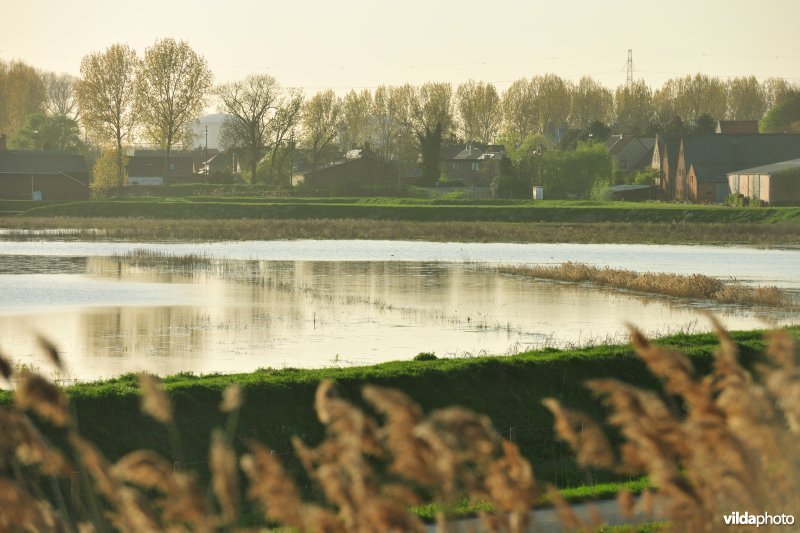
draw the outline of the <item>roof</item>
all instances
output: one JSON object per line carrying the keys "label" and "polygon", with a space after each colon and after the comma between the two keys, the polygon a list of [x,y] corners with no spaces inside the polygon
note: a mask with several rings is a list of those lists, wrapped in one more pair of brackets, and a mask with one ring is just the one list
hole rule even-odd
{"label": "roof", "polygon": [[683,150],[686,167],[693,166],[699,182],[727,182],[727,174],[738,169],[757,167],[800,157],[800,135],[796,134],[703,134],[701,135],[688,135],[683,138]]}
{"label": "roof", "polygon": [[[129,177],[164,177],[165,159],[166,155],[138,155],[140,151],[137,151],[137,155],[130,157],[126,167]],[[167,173],[167,177],[180,178],[185,178],[192,177],[194,173],[194,167],[192,155],[170,155],[170,163],[175,168]]]}
{"label": "roof", "polygon": [[741,134],[758,134],[759,132],[758,120],[720,120],[717,125],[716,133]]}
{"label": "roof", "polygon": [[756,167],[731,172],[727,173],[730,175],[743,174],[756,174],[773,175],[800,169],[800,158]]}
{"label": "roof", "polygon": [[83,156],[61,152],[22,150],[1,150],[0,155],[0,173],[29,174],[41,175],[46,174],[81,174],[88,175],[89,169]]}
{"label": "roof", "polygon": [[472,146],[466,148],[454,156],[453,159],[460,160],[478,160],[484,154],[483,150],[477,147],[470,147]]}
{"label": "roof", "polygon": [[624,192],[636,190],[640,190],[649,189],[651,185],[639,184],[624,184],[622,185],[617,185],[609,187],[608,186],[608,190],[612,192]]}

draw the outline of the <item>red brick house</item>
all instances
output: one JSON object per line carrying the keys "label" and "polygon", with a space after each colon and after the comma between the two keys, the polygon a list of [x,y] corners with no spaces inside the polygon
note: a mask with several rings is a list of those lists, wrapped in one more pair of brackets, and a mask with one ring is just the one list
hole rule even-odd
{"label": "red brick house", "polygon": [[382,187],[397,184],[399,177],[399,166],[393,162],[384,160],[368,148],[348,150],[343,160],[297,177],[293,180],[293,185],[300,186],[316,190],[329,191],[333,194],[374,187]]}
{"label": "red brick house", "polygon": [[201,180],[195,172],[195,156],[192,152],[174,151],[170,153],[169,166],[166,161],[166,152],[158,150],[136,150],[133,156],[129,157],[126,169],[128,177],[127,185],[169,185],[179,183],[187,183]]}
{"label": "red brick house", "polygon": [[0,199],[49,200],[61,201],[76,200],[87,200],[90,196],[90,171],[83,156],[60,152],[17,150],[0,150]]}
{"label": "red brick house", "polygon": [[683,136],[678,159],[675,186],[675,199],[699,203],[721,203],[730,192],[727,174],[740,169],[756,167],[793,159],[800,158],[800,135],[794,134],[703,134]]}

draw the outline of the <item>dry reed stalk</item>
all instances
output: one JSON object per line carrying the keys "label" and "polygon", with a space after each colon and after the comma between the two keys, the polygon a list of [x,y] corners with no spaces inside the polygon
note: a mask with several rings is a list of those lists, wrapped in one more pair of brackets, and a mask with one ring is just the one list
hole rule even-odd
{"label": "dry reed stalk", "polygon": [[[653,345],[637,330],[631,329],[632,344],[651,372],[661,378],[665,392],[680,399],[683,408],[672,411],[657,395],[614,380],[592,380],[586,385],[602,398],[611,410],[608,422],[619,429],[624,439],[618,471],[645,473],[657,488],[655,494],[668,519],[685,531],[705,531],[723,526],[722,516],[735,510],[746,511],[752,514],[784,512],[800,505],[800,447],[796,440],[797,416],[800,411],[800,373],[796,369],[797,352],[793,340],[783,332],[770,334],[768,353],[776,364],[772,367],[761,366],[758,380],[738,362],[738,347],[717,321],[712,319],[712,324],[720,340],[720,347],[716,350],[712,373],[704,377],[697,377],[687,357],[673,350]],[[561,438],[570,443],[581,457],[580,445],[556,401],[550,400],[547,404],[556,415],[556,428]],[[654,505],[650,495],[641,505],[649,512]],[[632,509],[625,496],[620,495],[625,510]]]}
{"label": "dry reed stalk", "polygon": [[55,425],[61,427],[67,426],[71,420],[68,408],[68,400],[65,394],[57,387],[38,374],[22,371],[17,378],[17,385],[14,396],[14,402],[19,408],[31,410],[40,416],[48,420]]}
{"label": "dry reed stalk", "polygon": [[171,485],[163,504],[163,521],[177,525],[187,525],[190,531],[203,533],[214,531],[215,527],[215,521],[205,498],[205,493],[201,488],[194,474],[183,471],[175,471],[171,478]]}
{"label": "dry reed stalk", "polygon": [[584,414],[563,408],[559,403],[551,399],[546,399],[542,402],[554,415],[556,422],[556,432],[562,440],[564,440],[575,450],[578,463],[584,466],[594,466],[607,469],[617,463],[608,440],[599,425],[590,418]]}
{"label": "dry reed stalk", "polygon": [[[486,500],[493,502],[502,514],[498,516],[481,513],[481,518],[485,525],[490,531],[507,530],[513,533],[521,533],[528,530],[530,519],[530,511],[539,499],[540,491],[533,474],[533,470],[528,462],[522,458],[516,445],[507,441],[502,441],[504,455],[492,463],[489,467],[485,477]],[[473,497],[483,495],[474,491]]]}
{"label": "dry reed stalk", "polygon": [[270,451],[254,441],[250,441],[248,444],[252,453],[241,457],[241,467],[250,482],[246,493],[250,500],[259,503],[264,510],[267,520],[278,522],[287,526],[299,528],[303,526],[303,506],[296,486],[293,481],[289,478],[279,460],[274,457]]}
{"label": "dry reed stalk", "polygon": [[567,262],[553,266],[538,265],[530,266],[504,266],[497,269],[501,272],[537,278],[550,279],[575,283],[590,282],[609,287],[647,293],[684,298],[711,300],[725,303],[749,305],[784,306],[790,303],[778,287],[749,287],[735,281],[726,283],[712,277],[699,274],[685,275],[666,273],[636,272],[622,269],[602,268],[580,263]]}
{"label": "dry reed stalk", "polygon": [[20,413],[0,408],[0,435],[4,436],[0,442],[0,450],[5,455],[13,454],[23,465],[37,465],[44,474],[52,476],[68,476],[73,469],[70,463],[61,452],[50,444],[28,418]]}
{"label": "dry reed stalk", "polygon": [[499,451],[501,440],[492,427],[488,418],[459,407],[453,407],[434,411],[414,429],[414,434],[428,445],[435,452],[433,465],[443,483],[440,490],[445,502],[452,502],[460,490],[468,492],[476,489],[492,461]]}
{"label": "dry reed stalk", "polygon": [[553,504],[561,525],[569,531],[579,530],[588,528],[588,524],[584,523],[577,515],[569,504],[555,487],[548,485],[545,492]]}
{"label": "dry reed stalk", "polygon": [[414,434],[414,429],[423,419],[422,409],[406,395],[399,391],[382,387],[366,386],[363,391],[363,396],[375,409],[386,417],[386,421],[379,434],[380,439],[390,452],[392,457],[390,468],[393,472],[403,475],[407,479],[425,486],[439,486],[440,477],[432,466],[434,462],[434,452],[427,443]]}
{"label": "dry reed stalk", "polygon": [[173,407],[168,395],[160,379],[151,374],[140,372],[137,376],[142,393],[142,411],[163,424],[172,424],[174,415]]}
{"label": "dry reed stalk", "polygon": [[0,373],[6,381],[10,383],[13,375],[13,367],[11,364],[0,350]]}
{"label": "dry reed stalk", "polygon": [[109,472],[118,480],[134,484],[149,489],[156,489],[165,495],[171,488],[172,465],[162,457],[154,452],[147,450],[137,450],[126,455],[115,463]]}
{"label": "dry reed stalk", "polygon": [[632,494],[629,490],[623,488],[617,495],[617,503],[623,516],[627,518],[631,518],[634,513],[635,501]]}
{"label": "dry reed stalk", "polygon": [[225,388],[223,392],[223,398],[219,408],[222,412],[230,413],[241,408],[244,400],[244,394],[241,386],[236,383],[232,383]]}
{"label": "dry reed stalk", "polygon": [[[98,449],[92,443],[73,433],[70,438],[73,447],[78,453],[81,463],[88,471],[94,481],[97,490],[111,506],[112,510],[106,513],[107,517],[117,529],[123,532],[136,533],[140,531],[151,532],[161,531],[156,516],[150,504],[142,494],[135,490],[124,486],[115,476],[113,468]],[[94,521],[100,520],[100,516],[93,516]]]}
{"label": "dry reed stalk", "polygon": [[18,531],[34,532],[55,531],[67,531],[67,527],[48,503],[35,498],[20,486],[9,480],[0,478],[0,530],[9,532]]}
{"label": "dry reed stalk", "polygon": [[37,334],[36,341],[39,347],[54,366],[63,372],[63,363],[59,351],[56,347],[50,340],[43,336]]}
{"label": "dry reed stalk", "polygon": [[212,441],[209,456],[213,490],[222,509],[226,523],[233,524],[238,519],[239,501],[239,480],[237,464],[237,457],[235,452],[224,435],[220,430],[215,430],[212,435]]}

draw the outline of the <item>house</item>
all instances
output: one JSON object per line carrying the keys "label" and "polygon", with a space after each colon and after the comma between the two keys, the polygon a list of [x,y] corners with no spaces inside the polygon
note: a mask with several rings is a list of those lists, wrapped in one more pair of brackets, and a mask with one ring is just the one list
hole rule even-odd
{"label": "house", "polygon": [[129,157],[126,168],[128,177],[126,185],[168,185],[198,181],[199,177],[195,175],[194,158],[192,152],[175,151],[170,153],[169,167],[167,168],[165,151],[157,150],[136,150],[133,156]]}
{"label": "house", "polygon": [[0,154],[0,198],[7,199],[46,200],[50,201],[87,200],[90,196],[90,171],[83,156],[61,152],[18,150],[1,149]]}
{"label": "house", "polygon": [[675,185],[677,169],[677,163],[680,150],[681,137],[668,137],[657,135],[654,147],[652,162],[650,167],[660,171],[660,185],[667,199],[672,199],[675,195]]}
{"label": "house", "polygon": [[800,157],[800,135],[794,134],[702,134],[683,136],[677,167],[675,198],[679,200],[701,203],[722,203],[730,192],[727,173],[742,169],[751,168],[794,159]]}
{"label": "house", "polygon": [[720,120],[717,124],[716,133],[729,134],[758,134],[759,132],[758,120]]}
{"label": "house", "polygon": [[332,193],[337,193],[379,186],[382,187],[397,184],[399,177],[399,168],[395,162],[384,160],[367,147],[349,150],[345,155],[343,160],[334,163],[322,168],[293,177],[293,185],[318,190],[326,190]]}
{"label": "house", "polygon": [[463,149],[454,154],[443,147],[442,160],[444,171],[450,181],[462,181],[465,185],[474,186],[488,186],[491,182],[501,171],[502,160],[506,157],[505,148],[501,145],[483,145],[475,143],[467,143]]}
{"label": "house", "polygon": [[632,174],[651,165],[653,154],[656,142],[656,138],[644,137],[638,137],[631,135],[612,135],[606,142],[606,146],[611,157],[613,168],[616,174],[627,175]]}
{"label": "house", "polygon": [[727,174],[730,194],[740,195],[749,199],[757,199],[769,205],[800,205],[800,158],[731,172]]}

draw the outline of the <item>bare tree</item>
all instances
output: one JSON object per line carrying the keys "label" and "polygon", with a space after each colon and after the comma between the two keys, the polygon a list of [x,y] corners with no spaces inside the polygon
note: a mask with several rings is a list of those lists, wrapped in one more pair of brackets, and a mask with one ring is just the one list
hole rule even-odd
{"label": "bare tree", "polygon": [[426,184],[431,185],[435,184],[440,174],[440,156],[442,139],[451,132],[453,125],[452,96],[452,88],[450,84],[444,83],[427,83],[418,88],[407,84],[402,87],[404,113],[403,118],[406,128],[418,139],[423,168],[423,177]]}
{"label": "bare tree", "polygon": [[375,123],[375,131],[377,143],[376,149],[381,156],[386,159],[393,159],[399,157],[406,137],[403,125],[403,92],[401,87],[381,85],[377,88],[374,95],[372,112]]}
{"label": "bare tree", "polygon": [[532,82],[524,78],[514,81],[503,94],[501,102],[503,117],[503,129],[506,136],[521,142],[530,135],[539,132],[539,113],[536,89]]}
{"label": "bare tree", "polygon": [[49,114],[55,116],[63,116],[73,120],[77,121],[79,117],[79,108],[75,89],[75,85],[77,78],[68,74],[56,74],[53,72],[44,72],[42,76],[45,89],[45,111]]}
{"label": "bare tree", "polygon": [[497,135],[502,122],[502,115],[499,96],[493,84],[471,80],[461,85],[456,90],[456,106],[459,116],[459,125],[462,137],[466,141],[478,141],[485,144],[493,141]]}
{"label": "bare tree", "polygon": [[571,89],[571,108],[569,120],[570,124],[573,128],[586,129],[592,122],[599,121],[606,124],[610,121],[613,109],[613,95],[610,90],[600,84],[589,76],[584,76]]}
{"label": "bare tree", "polygon": [[123,181],[123,147],[131,138],[136,122],[136,74],[139,64],[135,51],[126,45],[114,44],[105,51],[91,54],[84,57],[81,63],[81,76],[74,84],[75,91],[83,124],[90,138],[102,146],[114,146],[116,150],[117,183]]}
{"label": "bare tree", "polygon": [[342,116],[340,138],[340,145],[343,150],[348,150],[359,146],[363,146],[371,139],[373,122],[372,112],[373,108],[373,99],[370,91],[365,89],[359,92],[352,90],[342,99]]}
{"label": "bare tree", "polygon": [[276,115],[280,99],[280,89],[276,80],[270,75],[250,75],[245,80],[222,85],[215,91],[222,104],[221,111],[228,115],[222,130],[223,144],[229,147],[241,149],[245,153],[244,161],[250,170],[251,182],[255,182],[258,163],[265,156],[271,137],[271,125]]}
{"label": "bare tree", "polygon": [[303,119],[304,143],[311,153],[312,170],[316,170],[324,151],[334,144],[340,127],[341,113],[341,104],[331,89],[317,93],[304,104],[302,113]]}
{"label": "bare tree", "polygon": [[282,183],[289,186],[291,178],[291,167],[287,171],[288,176],[284,176],[284,163],[286,159],[294,149],[294,142],[296,130],[300,123],[302,108],[304,100],[302,93],[298,90],[290,90],[282,99],[271,125],[271,131],[268,178],[274,182],[277,181],[282,182],[284,177],[288,177],[289,183]]}
{"label": "bare tree", "polygon": [[205,106],[207,94],[212,84],[212,74],[205,59],[199,55],[184,41],[176,41],[170,38],[166,38],[157,42],[146,50],[137,78],[137,94],[139,111],[146,138],[166,150],[165,175],[169,167],[169,160],[173,144],[182,139],[182,135],[188,127],[202,112]]}

